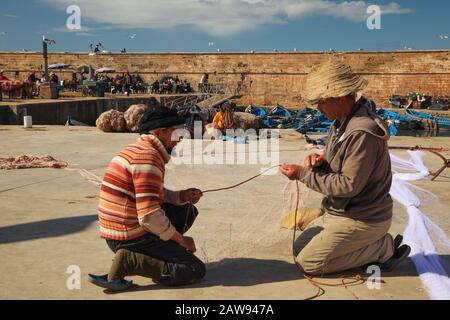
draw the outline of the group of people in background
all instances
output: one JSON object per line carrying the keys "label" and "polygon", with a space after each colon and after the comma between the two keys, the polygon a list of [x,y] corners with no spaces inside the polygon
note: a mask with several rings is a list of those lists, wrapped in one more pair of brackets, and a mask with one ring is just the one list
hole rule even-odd
{"label": "group of people in background", "polygon": [[[75,92],[79,90],[79,86],[84,84],[84,80],[88,80],[103,83],[107,92],[115,94],[145,94],[149,93],[156,94],[186,94],[194,92],[189,81],[180,79],[179,76],[171,77],[166,77],[147,83],[137,74],[131,74],[127,72],[113,76],[106,73],[95,73],[91,78],[86,74],[73,72],[71,77],[64,79],[53,72],[48,75],[48,82],[54,85],[59,86],[65,90]],[[39,96],[40,89],[40,85],[44,82],[45,74],[38,74],[35,72],[30,72],[25,79],[20,80],[25,86],[29,87],[27,96],[31,98],[35,96]],[[3,76],[4,80],[9,79]],[[18,73],[15,78],[19,78]]]}
{"label": "group of people in background", "polygon": [[187,80],[181,80],[177,75],[175,78],[171,77],[164,79],[160,82],[159,80],[154,81],[151,86],[151,94],[187,94],[193,92],[191,85]]}
{"label": "group of people in background", "polygon": [[132,75],[128,72],[124,72],[126,73],[118,74],[112,78],[105,74],[95,74],[92,80],[95,81],[100,81],[105,82],[109,92],[116,94],[121,93],[129,95],[132,93],[145,93],[146,89],[145,84],[141,77],[137,74]]}

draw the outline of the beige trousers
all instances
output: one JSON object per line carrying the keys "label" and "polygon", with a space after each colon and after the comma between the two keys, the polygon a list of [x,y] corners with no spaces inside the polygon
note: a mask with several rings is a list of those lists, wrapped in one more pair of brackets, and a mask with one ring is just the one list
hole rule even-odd
{"label": "beige trousers", "polygon": [[392,219],[379,223],[366,223],[349,218],[326,214],[316,219],[308,225],[296,241],[295,250],[296,248],[297,261],[303,268],[305,273],[313,275],[321,275],[339,272],[373,263],[383,263],[393,256],[394,250],[393,237],[387,233],[391,225]]}

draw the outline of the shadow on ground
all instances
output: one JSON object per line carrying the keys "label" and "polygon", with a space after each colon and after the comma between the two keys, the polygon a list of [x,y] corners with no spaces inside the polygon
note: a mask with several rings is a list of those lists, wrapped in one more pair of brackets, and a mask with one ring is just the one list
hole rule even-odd
{"label": "shadow on ground", "polygon": [[97,215],[89,215],[87,216],[80,216],[47,220],[9,226],[0,228],[0,244],[7,244],[26,241],[63,236],[73,233],[81,231],[88,227],[92,223],[98,220]]}
{"label": "shadow on ground", "polygon": [[[121,293],[158,290],[175,290],[197,288],[204,288],[218,286],[233,287],[245,287],[270,283],[276,283],[299,280],[305,279],[294,263],[278,260],[272,260],[249,258],[236,258],[234,259],[225,259],[218,262],[210,263],[206,264],[208,270],[205,278],[199,283],[194,285],[172,288],[153,283],[141,286],[137,285],[127,291]],[[395,270],[391,272],[383,272],[381,275],[382,279],[382,283],[386,283],[382,278],[417,277],[417,273],[411,259],[404,262]],[[354,277],[358,274],[365,279],[373,274],[366,274],[366,268],[357,268],[343,273],[325,276],[320,278],[320,281],[327,282],[334,284],[342,281],[343,277],[349,278]],[[105,294],[118,294],[121,292],[112,292],[104,289]],[[440,258],[448,260],[449,256],[440,256]]]}
{"label": "shadow on ground", "polygon": [[[233,259],[224,259],[218,262],[210,263],[206,263],[207,273],[204,279],[199,283],[194,285],[172,288],[153,283],[149,285],[139,286],[138,284],[126,292],[146,291],[150,290],[167,289],[171,290],[195,288],[202,288],[218,286],[239,286],[244,287],[267,283],[275,283],[303,279],[297,268],[294,264],[279,260],[269,260],[249,258],[237,258]],[[104,293],[109,294],[118,294],[105,289]]]}

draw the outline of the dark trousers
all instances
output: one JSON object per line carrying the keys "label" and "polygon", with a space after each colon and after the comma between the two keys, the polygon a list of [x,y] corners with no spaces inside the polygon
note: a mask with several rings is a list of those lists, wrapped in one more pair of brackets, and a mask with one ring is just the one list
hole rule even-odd
{"label": "dark trousers", "polygon": [[[133,252],[142,254],[165,262],[162,278],[157,280],[163,284],[173,286],[194,283],[203,278],[206,272],[205,266],[201,260],[174,241],[164,241],[154,234],[149,233],[139,238],[125,241],[123,240],[106,240],[107,244],[114,253],[121,249],[125,249]],[[195,206],[191,205],[178,206],[166,203],[161,206],[172,224],[181,235],[189,230],[198,215],[198,211]]]}

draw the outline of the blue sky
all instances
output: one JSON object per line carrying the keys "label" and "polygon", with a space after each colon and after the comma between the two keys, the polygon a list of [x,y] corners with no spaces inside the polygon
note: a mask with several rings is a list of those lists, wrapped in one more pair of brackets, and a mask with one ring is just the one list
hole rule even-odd
{"label": "blue sky", "polygon": [[[450,0],[347,1],[315,0],[102,0],[1,0],[0,13],[0,51],[41,50],[41,39],[43,34],[57,42],[50,51],[88,51],[90,43],[101,42],[107,50],[115,52],[125,48],[130,52],[215,52],[219,49],[224,52],[270,51],[274,49],[281,51],[323,51],[331,48],[337,51],[357,50],[362,48],[368,51],[383,50],[395,50],[400,48],[427,49],[450,49],[450,39],[441,39],[439,35],[450,36]],[[380,5],[383,11],[381,19],[382,30],[369,30],[366,25],[366,7],[371,4]],[[65,27],[68,16],[65,9],[74,3],[81,8],[81,30],[70,31]],[[134,40],[129,37],[136,33]]]}

